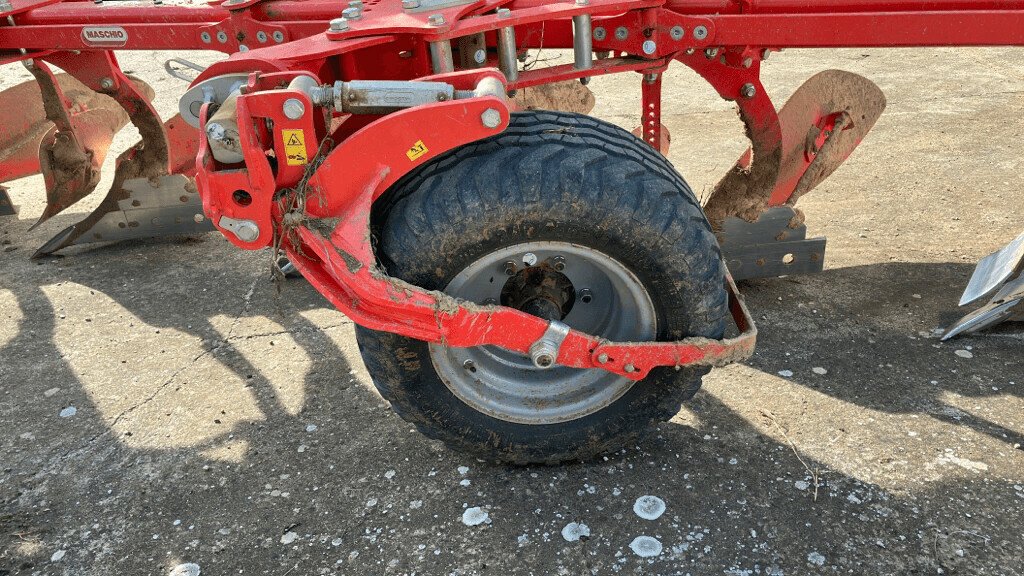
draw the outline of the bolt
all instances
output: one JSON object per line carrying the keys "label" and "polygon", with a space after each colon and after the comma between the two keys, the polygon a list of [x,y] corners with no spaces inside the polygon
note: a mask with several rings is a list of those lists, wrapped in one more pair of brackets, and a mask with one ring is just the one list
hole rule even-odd
{"label": "bolt", "polygon": [[215,141],[222,141],[225,137],[225,130],[223,126],[218,123],[214,122],[206,125],[206,132],[209,139]]}
{"label": "bolt", "polygon": [[577,6],[586,6],[590,4],[589,0],[575,0],[576,7]]}
{"label": "bolt", "polygon": [[498,127],[501,123],[502,118],[500,113],[497,109],[489,108],[481,114],[481,121],[485,127],[493,129]]}
{"label": "bolt", "polygon": [[402,5],[403,9],[409,10],[417,8],[420,6],[419,0],[402,0]]}
{"label": "bolt", "polygon": [[474,54],[474,61],[478,64],[484,64],[486,61],[486,51],[483,49],[478,49]]}
{"label": "bolt", "polygon": [[645,54],[650,55],[654,54],[657,48],[657,46],[655,42],[651,40],[647,40],[642,43],[642,48]]}
{"label": "bolt", "polygon": [[204,214],[200,213],[196,213],[193,218],[194,222],[198,224],[198,223],[202,223],[205,219],[205,218]]}
{"label": "bolt", "polygon": [[105,77],[100,80],[100,87],[105,91],[109,91],[113,89],[115,85],[113,79],[108,77]]}
{"label": "bolt", "polygon": [[347,3],[349,7],[355,7],[360,9],[360,11],[363,7],[364,3],[362,0],[351,0]]}
{"label": "bolt", "polygon": [[626,364],[624,367],[624,371],[627,373],[632,373],[636,371],[636,368],[631,364]]}
{"label": "bolt", "polygon": [[617,27],[615,33],[615,35],[618,40],[625,40],[629,37],[629,32],[627,28],[623,27]]}
{"label": "bolt", "polygon": [[502,19],[511,17],[511,10],[505,8],[501,8],[496,11],[496,15]]}
{"label": "bolt", "polygon": [[680,26],[676,26],[670,29],[670,36],[673,40],[678,41],[682,39],[685,35],[685,30]]}
{"label": "bolt", "polygon": [[748,57],[742,61],[742,66],[745,68],[749,68],[751,67],[753,62],[752,58]]}
{"label": "bolt", "polygon": [[598,363],[603,364],[608,362],[609,358],[607,354],[606,353],[602,353],[598,355],[597,359]]}
{"label": "bolt", "polygon": [[606,40],[607,34],[607,30],[603,27],[595,27],[592,33],[593,39],[600,41]]}
{"label": "bolt", "polygon": [[580,290],[579,295],[580,300],[585,304],[591,303],[593,296],[592,291],[588,288],[583,288],[585,289]]}
{"label": "bolt", "polygon": [[707,48],[704,52],[706,58],[708,59],[712,59],[716,56],[718,52],[718,48]]}
{"label": "bolt", "polygon": [[335,32],[342,32],[348,30],[349,26],[347,20],[344,18],[338,18],[330,20],[330,31]]}
{"label": "bolt", "polygon": [[221,43],[226,43],[228,38],[226,33],[223,31],[218,31],[217,36],[217,40]]}
{"label": "bolt", "polygon": [[303,117],[305,113],[305,106],[301,100],[294,98],[288,98],[283,104],[282,109],[285,116],[292,120],[297,120]]}
{"label": "bolt", "polygon": [[442,14],[432,14],[428,16],[427,21],[428,25],[437,27],[445,24],[446,20]]}
{"label": "bolt", "polygon": [[463,365],[464,369],[465,369],[471,372],[475,372],[476,370],[475,363],[471,360],[468,359],[464,361]]}
{"label": "bolt", "polygon": [[266,32],[262,31],[258,31],[256,35],[257,40],[261,43],[265,43],[268,39]]}
{"label": "bolt", "polygon": [[703,40],[707,38],[708,34],[708,30],[704,25],[700,25],[694,28],[693,33],[694,37],[698,40]]}
{"label": "bolt", "polygon": [[763,49],[761,52],[761,61],[766,60],[769,58],[771,51],[768,49]]}
{"label": "bolt", "polygon": [[532,361],[535,367],[543,369],[549,368],[554,364],[558,354],[558,348],[550,342],[542,339],[534,343],[530,348],[529,352]]}
{"label": "bolt", "polygon": [[235,231],[237,237],[244,242],[253,242],[259,237],[260,233],[259,227],[253,222],[249,221],[241,222]]}
{"label": "bolt", "polygon": [[588,77],[582,77],[579,80],[580,84],[584,86],[590,85],[589,84],[592,78]]}
{"label": "bolt", "polygon": [[537,262],[538,259],[535,253],[529,252],[523,255],[522,259],[523,263],[527,266],[534,266]]}
{"label": "bolt", "polygon": [[361,9],[357,7],[350,7],[342,10],[342,16],[349,20],[357,20],[361,18]]}
{"label": "bolt", "polygon": [[757,91],[755,86],[751,83],[746,83],[741,87],[740,94],[745,98],[752,98],[756,95]]}
{"label": "bolt", "polygon": [[203,43],[211,43],[212,39],[211,35],[207,32],[203,31],[200,36]]}
{"label": "bolt", "polygon": [[517,267],[514,261],[508,261],[503,264],[503,271],[507,276],[511,276],[515,274],[517,270]]}
{"label": "bolt", "polygon": [[552,258],[553,267],[558,271],[562,271],[565,269],[566,261],[564,257],[560,256],[556,256]]}
{"label": "bolt", "polygon": [[245,52],[249,50],[248,46],[244,44],[240,44],[239,47],[239,51],[241,52]]}
{"label": "bolt", "polygon": [[279,43],[284,41],[284,36],[283,32],[279,31],[275,31],[274,33],[273,31],[272,38],[273,38],[275,42]]}

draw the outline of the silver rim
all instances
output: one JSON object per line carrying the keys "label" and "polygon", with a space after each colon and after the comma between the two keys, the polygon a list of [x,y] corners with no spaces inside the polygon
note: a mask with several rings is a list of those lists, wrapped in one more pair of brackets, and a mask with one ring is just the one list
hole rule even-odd
{"label": "silver rim", "polygon": [[[456,348],[430,343],[430,357],[436,372],[452,393],[475,410],[501,420],[526,424],[552,424],[576,419],[598,411],[614,402],[632,387],[634,381],[598,369],[584,370],[558,366],[547,369],[536,368],[529,357],[493,347]],[[480,258],[456,276],[445,289],[446,294],[480,304],[502,303],[502,289],[510,279],[506,264],[513,262],[518,270],[546,263],[553,266],[570,281],[576,296],[562,322],[575,329],[615,341],[652,341],[657,334],[656,315],[652,301],[639,279],[620,262],[596,250],[565,242],[530,242],[509,247]]]}

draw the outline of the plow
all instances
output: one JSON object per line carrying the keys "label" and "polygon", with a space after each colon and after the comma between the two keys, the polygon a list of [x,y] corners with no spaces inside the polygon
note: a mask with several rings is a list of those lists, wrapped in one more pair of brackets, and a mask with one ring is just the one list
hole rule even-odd
{"label": "plow", "polygon": [[[216,231],[241,250],[272,250],[284,272],[297,272],[355,324],[360,352],[380,393],[401,416],[431,437],[485,458],[521,463],[586,459],[631,443],[654,423],[671,417],[698,389],[708,369],[747,359],[755,348],[757,330],[735,281],[818,272],[824,268],[826,240],[810,237],[797,202],[838,169],[868,134],[886,107],[885,94],[870,80],[848,72],[826,69],[810,78],[779,108],[761,82],[762,63],[774,53],[792,48],[1024,45],[1024,0],[583,0],[229,0],[198,5],[60,0],[0,0],[0,64],[25,67],[35,80],[0,93],[0,183],[39,173],[46,180],[46,205],[36,227],[94,192],[113,135],[130,122],[142,138],[117,158],[112,185],[96,209],[37,249],[36,258],[79,244]],[[702,204],[665,156],[670,139],[661,119],[662,81],[672,65],[688,67],[735,107],[751,144]],[[960,304],[989,301],[950,327],[947,338],[1024,315],[1023,235],[979,264]],[[172,118],[160,119],[148,84],[121,71],[116,50],[212,50],[229,56],[197,71]],[[590,78],[612,74],[635,75],[640,104],[633,133],[591,117]],[[571,52],[571,62],[540,67],[523,64],[540,49]],[[0,215],[16,211],[0,185]]]}

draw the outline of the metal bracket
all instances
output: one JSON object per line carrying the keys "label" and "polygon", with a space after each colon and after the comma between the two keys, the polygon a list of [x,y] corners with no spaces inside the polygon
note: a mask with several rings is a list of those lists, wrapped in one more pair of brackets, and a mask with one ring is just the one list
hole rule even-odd
{"label": "metal bracket", "polygon": [[412,13],[418,13],[466,5],[474,2],[476,0],[406,0],[402,2],[405,11]]}
{"label": "metal bracket", "polygon": [[723,230],[719,236],[721,248],[728,267],[736,280],[816,273],[823,270],[826,241],[824,237],[806,239],[806,228],[793,208],[787,206],[772,208],[763,213],[755,223],[747,222],[736,217],[728,217],[723,224]]}
{"label": "metal bracket", "polygon": [[551,321],[541,338],[536,341],[529,349],[530,356],[533,363],[537,368],[546,369],[553,367],[556,363],[562,344],[570,332],[570,327],[560,321]]}

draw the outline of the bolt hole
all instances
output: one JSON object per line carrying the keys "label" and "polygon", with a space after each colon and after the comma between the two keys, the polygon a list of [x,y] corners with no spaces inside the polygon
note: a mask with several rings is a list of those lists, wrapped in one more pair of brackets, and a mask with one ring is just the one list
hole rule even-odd
{"label": "bolt hole", "polygon": [[795,256],[792,254],[787,254],[783,256],[782,260],[783,264],[788,265],[792,265],[795,260]]}
{"label": "bolt hole", "polygon": [[232,198],[235,203],[240,206],[245,207],[251,205],[252,201],[252,197],[247,191],[241,190],[236,190],[233,194]]}
{"label": "bolt hole", "polygon": [[585,294],[581,297],[581,301],[585,304],[587,304],[591,302],[593,297],[589,294]]}

